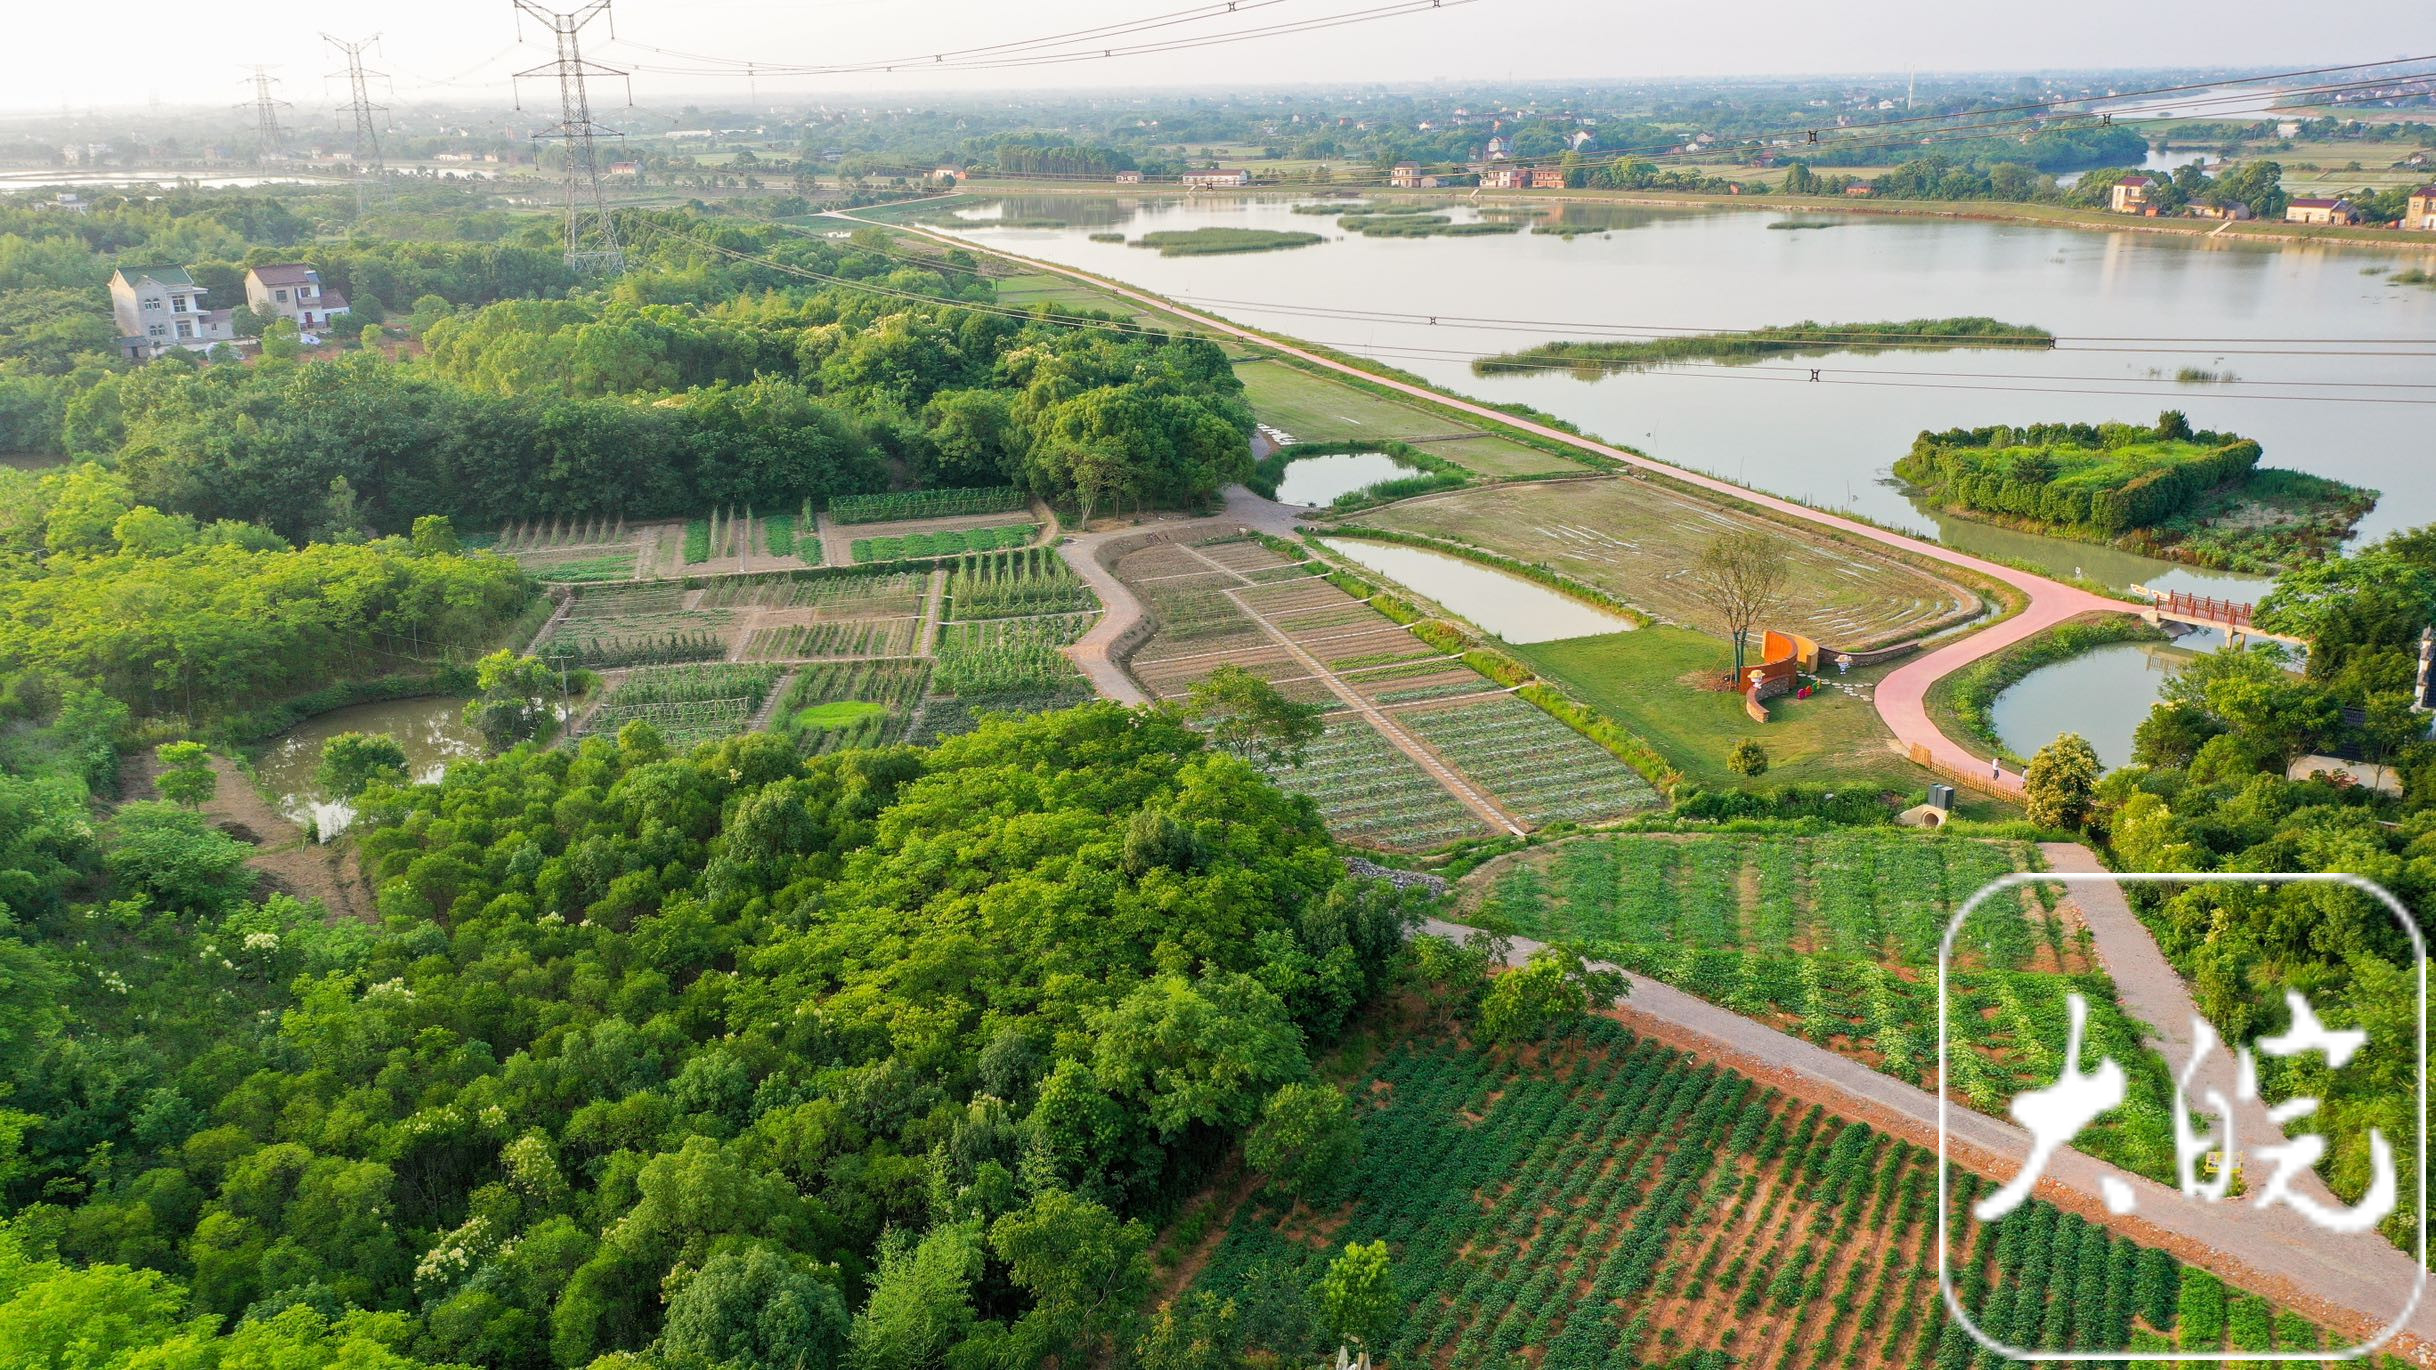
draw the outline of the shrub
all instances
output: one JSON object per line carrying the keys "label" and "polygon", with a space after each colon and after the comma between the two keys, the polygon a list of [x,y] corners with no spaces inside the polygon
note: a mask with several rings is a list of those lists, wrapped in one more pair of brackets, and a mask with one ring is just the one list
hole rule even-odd
{"label": "shrub", "polygon": [[1763,746],[1755,739],[1746,738],[1736,744],[1729,754],[1727,761],[1728,768],[1736,774],[1748,777],[1754,777],[1764,774],[1769,767],[1769,759]]}

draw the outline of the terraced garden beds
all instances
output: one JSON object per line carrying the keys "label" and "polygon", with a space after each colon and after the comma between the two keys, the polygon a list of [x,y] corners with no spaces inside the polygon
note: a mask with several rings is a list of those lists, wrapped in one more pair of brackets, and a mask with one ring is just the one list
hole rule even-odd
{"label": "terraced garden beds", "polygon": [[1316,1363],[1334,1350],[1303,1299],[1345,1242],[1388,1242],[1398,1311],[1379,1365],[1590,1370],[1629,1365],[1690,1370],[1969,1370],[1978,1350],[1945,1314],[1933,1271],[1936,1224],[1949,1223],[1960,1293],[1980,1324],[2009,1330],[2019,1345],[2059,1349],[2221,1349],[2241,1308],[2239,1348],[2314,1344],[2316,1330],[2173,1260],[2036,1201],[1987,1226],[1967,1214],[1990,1182],[1957,1170],[1947,1214],[1936,1209],[1935,1160],[1926,1150],[1801,1106],[1744,1078],[1595,1019],[1577,1038],[1524,1051],[1486,1051],[1435,1036],[1398,1041],[1350,1090],[1364,1146],[1343,1179],[1345,1199],[1312,1207],[1261,1192],[1233,1212],[1203,1207],[1191,1221],[1218,1221],[1225,1233],[1188,1288],[1233,1303],[1252,1347],[1290,1365]]}
{"label": "terraced garden beds", "polygon": [[1034,548],[962,557],[954,567],[947,586],[954,617],[961,620],[1028,616],[1038,614],[1095,611],[1099,606],[1095,595],[1051,547]]}
{"label": "terraced garden beds", "polygon": [[1021,547],[1031,542],[1038,534],[1040,526],[1030,523],[1013,523],[857,539],[850,545],[853,558],[857,564],[962,555]]}
{"label": "terraced garden beds", "polygon": [[1312,798],[1332,832],[1351,841],[1387,848],[1420,851],[1490,834],[1489,826],[1418,765],[1363,721],[1346,715],[1326,724],[1321,738],[1308,747],[1300,767],[1273,767],[1268,774],[1282,789]]}

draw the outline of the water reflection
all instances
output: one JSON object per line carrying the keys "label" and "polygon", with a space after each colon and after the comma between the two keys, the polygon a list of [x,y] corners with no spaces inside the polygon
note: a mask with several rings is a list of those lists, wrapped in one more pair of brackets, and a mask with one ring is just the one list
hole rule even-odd
{"label": "water reflection", "polygon": [[1282,503],[1312,507],[1327,507],[1337,498],[1389,480],[1419,473],[1419,469],[1378,451],[1311,456],[1287,463],[1278,485],[1277,499]]}
{"label": "water reflection", "polygon": [[[2153,643],[2110,644],[2033,671],[1995,699],[1989,715],[1999,738],[2018,755],[2029,756],[2061,734],[2074,731],[2089,740],[2102,763],[2110,769],[2130,762],[2135,731],[2160,697],[2166,682],[2201,653],[2191,648]],[[2193,637],[2194,644],[2208,644],[2209,638]]]}
{"label": "water reflection", "polygon": [[410,778],[421,784],[439,780],[451,762],[483,754],[480,736],[462,721],[463,699],[445,697],[424,697],[351,706],[309,719],[271,745],[257,761],[257,773],[283,815],[310,828],[325,842],[344,830],[354,818],[354,805],[331,795],[316,779],[324,742],[340,732],[385,733],[397,738],[407,756]]}
{"label": "water reflection", "polygon": [[1630,621],[1530,581],[1451,556],[1419,548],[1346,539],[1324,539],[1323,544],[1333,552],[1408,587],[1488,633],[1509,643],[1533,643],[1627,631],[1634,626]]}

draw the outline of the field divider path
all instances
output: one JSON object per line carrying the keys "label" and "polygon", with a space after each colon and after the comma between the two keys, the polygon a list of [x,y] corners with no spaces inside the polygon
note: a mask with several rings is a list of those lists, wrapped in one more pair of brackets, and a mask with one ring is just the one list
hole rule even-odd
{"label": "field divider path", "polygon": [[2137,613],[2136,607],[2033,573],[1964,553],[1944,545],[1761,492],[1422,385],[1386,376],[1220,317],[1180,306],[1149,293],[1060,264],[1014,254],[978,241],[914,225],[877,222],[846,211],[828,211],[828,217],[914,235],[1074,280],[1131,303],[1209,331],[1267,348],[1301,362],[1458,413],[1591,454],[1622,467],[1639,469],[1791,520],[1959,568],[2011,587],[2028,601],[2014,616],[1915,657],[1881,681],[1871,702],[1900,743],[1924,748],[1933,762],[1973,779],[1974,785],[2010,797],[2022,794],[2022,776],[2002,770],[1945,735],[1928,716],[1925,699],[1929,686],[1952,672],[2083,613]]}
{"label": "field divider path", "polygon": [[[2246,1201],[2187,1201],[2178,1191],[2065,1147],[2050,1160],[2035,1194],[2095,1224],[2170,1253],[2355,1340],[2388,1327],[2419,1274],[2411,1257],[2373,1234],[2347,1238],[2326,1233],[2286,1206],[2262,1211]],[[1660,1040],[1731,1067],[1759,1082],[1935,1150],[1940,1102],[1935,1094],[1670,986],[1601,962],[1592,963],[1624,974],[1630,992],[1611,1015]],[[1956,1102],[1946,1111],[1951,1162],[1993,1179],[2010,1180],[2031,1148],[2027,1131]],[[2418,1366],[2436,1366],[2436,1299],[2422,1299],[2387,1350]],[[2125,1181],[2138,1200],[2135,1213],[2112,1214],[2100,1186],[2103,1176]],[[1430,917],[1419,930],[1459,940],[1476,930]],[[1543,943],[1511,936],[1507,966],[1521,966]]]}
{"label": "field divider path", "polygon": [[945,613],[948,572],[944,564],[933,565],[927,579],[921,618],[916,629],[915,655],[927,658],[936,656],[936,645]]}
{"label": "field divider path", "polygon": [[770,729],[781,700],[800,671],[799,667],[789,667],[773,682],[762,704],[748,724],[746,732],[762,732]]}
{"label": "field divider path", "polygon": [[[1320,661],[1243,599],[1243,588],[1226,591],[1228,598],[1268,636],[1312,675],[1319,678],[1340,701],[1417,764],[1468,809],[1494,827],[1520,837],[1526,831],[1523,825],[1459,776],[1438,754],[1405,730],[1402,724],[1339,678]],[[1245,579],[1245,588],[1257,588],[1258,583]]]}

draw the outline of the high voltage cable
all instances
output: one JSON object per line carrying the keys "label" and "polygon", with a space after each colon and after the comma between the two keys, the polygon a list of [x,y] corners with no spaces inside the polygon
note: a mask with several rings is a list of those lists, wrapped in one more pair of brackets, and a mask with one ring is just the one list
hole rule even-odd
{"label": "high voltage cable", "polygon": [[669,49],[629,39],[620,40],[624,45],[692,61],[712,63],[732,73],[796,75],[807,74],[837,74],[942,65],[949,59],[999,53],[1097,37],[1110,37],[1272,7],[1289,0],[1217,0],[1211,3],[1103,26],[962,49],[952,49],[856,63],[819,66],[765,62]]}
{"label": "high voltage cable", "polygon": [[[1315,31],[1466,6],[1480,0],[1395,0],[1370,8],[1195,37],[1073,51],[969,57],[950,61],[946,52],[903,61],[829,66],[776,66],[733,59],[716,59],[725,64],[715,67],[668,67],[637,63],[635,69],[673,75],[821,75],[924,70],[937,71],[999,70],[1057,65],[1200,48]],[[1220,17],[1229,11],[1221,10],[1207,17]]]}

